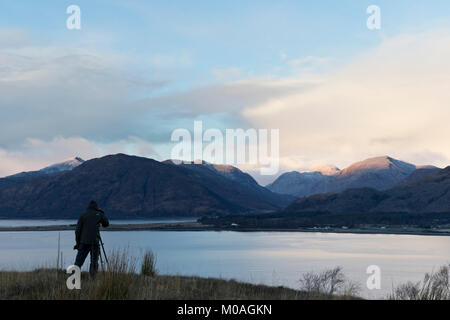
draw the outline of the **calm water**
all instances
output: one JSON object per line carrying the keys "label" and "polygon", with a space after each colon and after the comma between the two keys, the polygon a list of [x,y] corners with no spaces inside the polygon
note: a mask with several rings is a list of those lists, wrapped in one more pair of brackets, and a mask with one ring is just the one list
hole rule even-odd
{"label": "calm water", "polygon": [[[34,226],[40,226],[61,225],[65,225],[76,224],[77,220],[73,219],[65,220],[61,219],[57,220],[41,219],[43,220],[26,220],[0,219],[0,227],[11,227]],[[144,219],[114,220],[110,220],[110,224],[145,224],[162,223],[183,222],[196,221],[196,218],[182,218],[178,219]]]}
{"label": "calm water", "polygon": [[[313,270],[322,270],[342,265],[347,276],[360,283],[363,288],[362,295],[369,298],[382,297],[391,290],[392,285],[411,280],[416,281],[421,279],[425,272],[429,272],[450,261],[450,237],[395,235],[379,235],[261,232],[249,233],[227,232],[197,232],[121,231],[119,232],[103,232],[103,237],[107,250],[115,248],[128,248],[133,256],[139,257],[145,249],[151,249],[157,254],[157,266],[161,273],[168,274],[197,275],[205,277],[221,277],[227,279],[231,278],[254,283],[260,283],[277,286],[281,285],[296,288],[301,274]],[[36,267],[55,266],[58,234],[60,234],[65,265],[72,264],[76,252],[72,250],[74,243],[73,230],[62,232],[0,232],[0,269],[13,269],[28,270]],[[367,277],[366,268],[370,265],[378,265],[382,271],[382,290],[369,291],[365,287]]]}

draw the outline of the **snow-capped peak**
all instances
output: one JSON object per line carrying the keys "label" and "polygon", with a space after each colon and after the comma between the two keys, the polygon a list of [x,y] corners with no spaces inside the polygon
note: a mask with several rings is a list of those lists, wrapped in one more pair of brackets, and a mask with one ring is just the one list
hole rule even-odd
{"label": "snow-capped peak", "polygon": [[85,162],[84,160],[79,157],[74,157],[63,161],[59,163],[54,164],[39,170],[42,173],[52,173],[71,170]]}
{"label": "snow-capped peak", "polygon": [[341,170],[337,167],[333,165],[328,164],[324,164],[315,167],[310,170],[310,172],[318,172],[324,175],[329,176],[337,175],[340,171]]}
{"label": "snow-capped peak", "polygon": [[347,168],[342,171],[343,174],[353,174],[357,172],[378,170],[393,169],[397,170],[406,174],[412,173],[416,169],[415,165],[392,158],[388,156],[384,156],[380,157],[377,157],[364,160],[353,164]]}

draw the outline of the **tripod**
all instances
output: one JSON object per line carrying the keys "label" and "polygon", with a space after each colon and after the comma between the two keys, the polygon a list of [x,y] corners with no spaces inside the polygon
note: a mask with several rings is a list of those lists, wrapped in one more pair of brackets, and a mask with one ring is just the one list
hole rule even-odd
{"label": "tripod", "polygon": [[104,244],[100,235],[100,232],[98,232],[98,237],[101,248],[99,251],[100,262],[102,266],[102,269],[105,270],[102,256],[102,252],[103,250],[103,255],[107,265],[107,266],[109,270],[109,263],[104,246]]}

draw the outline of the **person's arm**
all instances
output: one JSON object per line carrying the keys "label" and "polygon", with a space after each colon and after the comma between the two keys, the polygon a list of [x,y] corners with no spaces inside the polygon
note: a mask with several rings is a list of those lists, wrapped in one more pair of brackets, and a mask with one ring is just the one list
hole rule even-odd
{"label": "person's arm", "polygon": [[81,239],[81,233],[83,226],[83,216],[85,215],[81,214],[79,218],[77,224],[75,232],[76,243],[76,247],[79,246]]}
{"label": "person's arm", "polygon": [[104,226],[105,228],[109,226],[109,221],[106,217],[103,210],[99,209],[98,211],[100,212],[101,218],[100,222],[103,228]]}

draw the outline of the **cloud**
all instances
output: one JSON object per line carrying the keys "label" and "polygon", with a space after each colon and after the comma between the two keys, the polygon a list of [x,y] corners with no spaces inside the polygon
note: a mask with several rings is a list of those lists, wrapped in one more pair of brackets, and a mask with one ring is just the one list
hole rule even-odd
{"label": "cloud", "polygon": [[139,102],[143,109],[154,110],[165,110],[167,113],[177,117],[195,117],[226,113],[232,115],[238,114],[242,120],[241,112],[244,108],[255,107],[271,99],[308,90],[317,85],[317,81],[305,81],[297,79],[286,79],[254,78],[245,80],[231,82],[195,88],[184,92],[173,93],[163,96],[150,99],[146,99]]}
{"label": "cloud", "polygon": [[152,66],[156,68],[185,68],[193,66],[193,60],[191,56],[187,53],[180,53],[175,55],[173,54],[158,54],[152,55],[146,58],[147,62]]}
{"label": "cloud", "polygon": [[306,56],[307,57],[302,57],[297,59],[293,59],[289,61],[288,60],[288,64],[291,68],[296,69],[297,72],[314,71],[316,71],[327,66],[334,59],[332,59],[328,57],[324,57]]}
{"label": "cloud", "polygon": [[[438,165],[447,165],[450,158],[450,130],[448,124],[450,113],[449,103],[450,99],[450,34],[447,29],[418,34],[402,35],[387,39],[378,47],[365,53],[360,57],[334,74],[324,78],[324,83],[305,91],[273,98],[256,106],[246,107],[241,114],[256,127],[280,128],[282,162],[291,167],[306,167],[320,163],[333,161],[339,166],[344,166],[354,161],[371,156],[388,154],[410,161],[429,161]],[[440,154],[430,158],[429,154]]]}
{"label": "cloud", "polygon": [[25,30],[19,29],[0,29],[0,49],[8,48],[12,48],[19,47],[29,42],[29,34]]}
{"label": "cloud", "polygon": [[[234,116],[235,120],[231,125],[258,128],[280,128],[280,163],[286,170],[305,169],[324,163],[332,163],[342,168],[361,159],[386,154],[419,164],[432,164],[443,166],[449,164],[450,154],[448,121],[450,114],[448,103],[450,99],[450,62],[447,57],[450,53],[450,38],[448,30],[435,30],[417,34],[408,34],[387,38],[376,48],[369,49],[354,60],[338,69],[333,65],[330,73],[310,73],[289,78],[255,78],[196,88],[189,91],[146,100],[144,104],[150,108],[165,108],[175,118],[201,118],[223,113]],[[313,64],[329,64],[335,60],[329,58],[305,57],[294,62],[300,67]]]}
{"label": "cloud", "polygon": [[243,74],[241,69],[236,67],[231,67],[227,68],[215,68],[211,71],[215,79],[219,81],[227,81],[234,80],[243,76],[241,75]]}
{"label": "cloud", "polygon": [[[109,51],[101,51],[89,45],[72,44],[68,45],[44,45],[23,30],[9,29],[0,29],[0,125],[1,129],[0,142],[0,177],[21,171],[36,170],[53,163],[76,156],[87,159],[120,152],[145,156],[158,157],[151,144],[142,138],[147,132],[148,123],[136,128],[133,123],[139,120],[142,112],[141,106],[135,103],[143,94],[151,94],[165,86],[165,81],[143,75],[145,67],[137,68],[130,57],[116,55]],[[152,129],[157,131],[157,123],[153,122]]]}
{"label": "cloud", "polygon": [[[133,66],[126,57],[117,56],[108,52],[100,52],[89,47],[65,46],[37,46],[23,44],[17,48],[9,46],[5,49],[0,49],[0,82],[1,110],[0,124],[2,131],[0,138],[0,146],[4,148],[12,148],[29,137],[47,140],[59,135],[67,137],[81,135],[88,138],[117,140],[130,134],[120,123],[128,123],[134,118],[138,118],[141,110],[133,103],[141,93],[149,94],[163,86],[165,82],[144,77],[138,72],[133,72]],[[2,47],[2,40],[0,36],[0,48]]]}
{"label": "cloud", "polygon": [[[65,157],[71,157],[87,150],[84,157],[97,156],[115,150],[112,146],[124,151],[131,145],[128,136],[139,137],[142,146],[152,143],[169,143],[170,132],[178,127],[191,126],[193,120],[214,119],[229,128],[280,128],[280,162],[284,169],[306,169],[324,163],[332,163],[341,167],[370,156],[389,155],[419,164],[448,165],[450,157],[449,132],[448,128],[450,92],[450,33],[446,29],[386,38],[378,47],[368,50],[345,66],[336,67],[336,61],[331,58],[309,56],[297,59],[288,59],[286,54],[282,54],[282,69],[289,68],[293,69],[288,79],[272,76],[234,80],[239,77],[245,77],[245,72],[236,68],[213,69],[214,80],[227,81],[181,91],[157,95],[165,85],[164,80],[145,77],[138,66],[125,57],[87,47],[38,46],[30,44],[26,34],[17,30],[17,42],[10,42],[0,29],[0,93],[1,99],[0,172],[16,172],[18,168],[38,168]],[[149,56],[147,63],[157,68],[183,68],[192,62],[187,54],[177,56]],[[39,148],[32,147],[33,141],[42,142],[49,155],[35,155]],[[66,151],[55,141],[63,141],[71,146]]]}
{"label": "cloud", "polygon": [[12,151],[5,150],[0,148],[0,177],[5,176],[24,171],[38,170],[44,167],[63,160],[77,156],[87,160],[109,154],[123,153],[159,159],[160,157],[149,142],[133,136],[113,142],[104,143],[106,142],[91,141],[81,137],[69,137],[71,138],[56,137],[48,141],[39,139],[31,138],[27,139],[22,145],[18,146]]}

